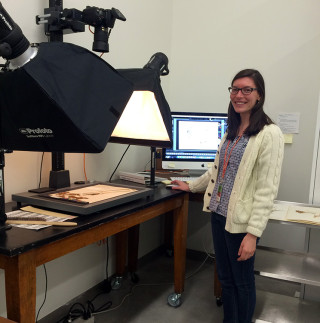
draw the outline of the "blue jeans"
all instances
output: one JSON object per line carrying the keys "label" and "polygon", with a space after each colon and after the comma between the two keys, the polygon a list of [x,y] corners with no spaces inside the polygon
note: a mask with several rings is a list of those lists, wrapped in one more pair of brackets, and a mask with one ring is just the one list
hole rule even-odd
{"label": "blue jeans", "polygon": [[237,261],[239,247],[246,233],[234,234],[229,233],[225,229],[226,218],[216,213],[212,213],[211,222],[218,277],[222,287],[222,299],[224,311],[224,323],[248,323],[252,321],[254,311],[256,302],[256,295],[254,271],[254,256],[245,261]]}

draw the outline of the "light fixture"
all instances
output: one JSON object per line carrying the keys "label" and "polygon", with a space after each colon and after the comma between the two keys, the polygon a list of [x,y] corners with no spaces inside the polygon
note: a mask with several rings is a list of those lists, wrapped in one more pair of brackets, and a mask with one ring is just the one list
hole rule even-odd
{"label": "light fixture", "polygon": [[1,147],[5,149],[52,152],[56,151],[97,153],[103,150],[122,112],[132,93],[132,84],[98,56],[83,48],[72,44],[59,42],[51,42],[49,43],[42,43],[37,47],[38,53],[34,58],[20,68],[0,74],[1,136]]}
{"label": "light fixture", "polygon": [[155,159],[156,147],[171,147],[172,143],[172,125],[170,108],[166,100],[161,87],[160,76],[169,74],[168,59],[164,53],[155,53],[143,68],[137,69],[119,69],[118,72],[128,80],[133,83],[134,90],[129,101],[126,106],[110,138],[110,142],[131,144],[151,147],[151,163],[150,186],[155,186]]}
{"label": "light fixture", "polygon": [[[93,53],[81,47],[68,43],[52,42],[31,46],[19,27],[12,19],[0,3],[0,55],[7,60],[0,74],[0,145],[2,157],[6,150],[40,151],[45,152],[82,152],[97,153],[103,150],[133,91],[132,83],[125,78],[110,65]],[[116,9],[108,10],[99,10],[95,8],[90,14],[81,16],[83,19],[94,18],[96,13],[110,18],[110,29],[113,25],[116,18],[123,20]],[[4,193],[3,176],[4,156],[1,160],[0,225],[4,224],[6,220],[6,215],[4,211]],[[104,47],[104,52],[108,50],[98,40],[97,47]],[[94,25],[100,30],[101,26]],[[108,37],[103,40],[107,42]]]}

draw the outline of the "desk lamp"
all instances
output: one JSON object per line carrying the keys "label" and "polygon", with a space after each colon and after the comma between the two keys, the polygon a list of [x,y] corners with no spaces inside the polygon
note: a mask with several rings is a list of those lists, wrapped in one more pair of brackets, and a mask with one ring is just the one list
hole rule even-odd
{"label": "desk lamp", "polygon": [[151,161],[150,184],[151,188],[155,186],[155,161],[156,147],[171,147],[172,143],[172,125],[170,108],[166,100],[160,84],[160,76],[169,74],[168,59],[164,53],[155,53],[143,68],[131,69],[117,69],[120,74],[133,83],[133,92],[130,99],[125,108],[109,140],[110,142],[149,146],[151,147]]}
{"label": "desk lamp", "polygon": [[[81,47],[72,44],[59,42],[42,43],[38,45],[31,45],[22,32],[20,28],[11,18],[0,2],[0,56],[7,60],[0,74],[0,147],[2,157],[6,150],[40,151],[53,152],[79,152],[98,153],[104,149],[112,132],[116,125],[133,91],[132,83],[107,63],[96,55]],[[0,195],[0,224],[3,229],[6,218],[4,208],[3,167],[4,163],[4,156],[0,162],[1,166],[0,173],[1,188]],[[117,17],[113,16],[114,11],[107,11],[109,17],[114,21]]]}

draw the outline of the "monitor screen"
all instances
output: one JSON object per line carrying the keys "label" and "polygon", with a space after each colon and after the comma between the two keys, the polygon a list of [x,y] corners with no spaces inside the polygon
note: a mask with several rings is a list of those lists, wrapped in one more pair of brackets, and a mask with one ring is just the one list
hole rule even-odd
{"label": "monitor screen", "polygon": [[227,128],[227,113],[171,112],[172,120],[172,127],[173,145],[171,149],[167,148],[162,150],[162,169],[183,169],[205,171],[210,167],[215,158],[216,153],[221,140]]}

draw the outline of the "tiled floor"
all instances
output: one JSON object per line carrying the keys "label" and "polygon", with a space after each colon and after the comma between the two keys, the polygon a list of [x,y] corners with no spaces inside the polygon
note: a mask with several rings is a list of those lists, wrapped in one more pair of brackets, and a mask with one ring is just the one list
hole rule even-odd
{"label": "tiled floor", "polygon": [[[216,322],[222,322],[223,318],[222,307],[217,306],[213,291],[213,260],[209,258],[204,262],[206,255],[199,257],[188,257],[186,275],[185,290],[182,296],[182,304],[178,307],[172,307],[167,304],[167,298],[173,291],[173,258],[162,255],[140,265],[137,273],[140,279],[138,283],[134,285],[129,276],[123,280],[119,289],[100,295],[92,302],[96,311],[105,304],[112,302],[111,307],[103,313],[93,315],[92,321],[79,319],[73,322],[118,323],[162,323],[173,322],[177,323]],[[257,276],[257,304],[255,314],[255,321],[260,322],[285,323],[314,323],[319,322],[320,312],[320,303],[301,301],[293,296],[301,287],[297,284],[281,282]],[[71,303],[38,322],[41,323],[64,322],[59,320],[66,315],[70,307]],[[86,307],[87,300],[92,299],[98,292],[97,288],[91,290],[84,296],[77,300]]]}

